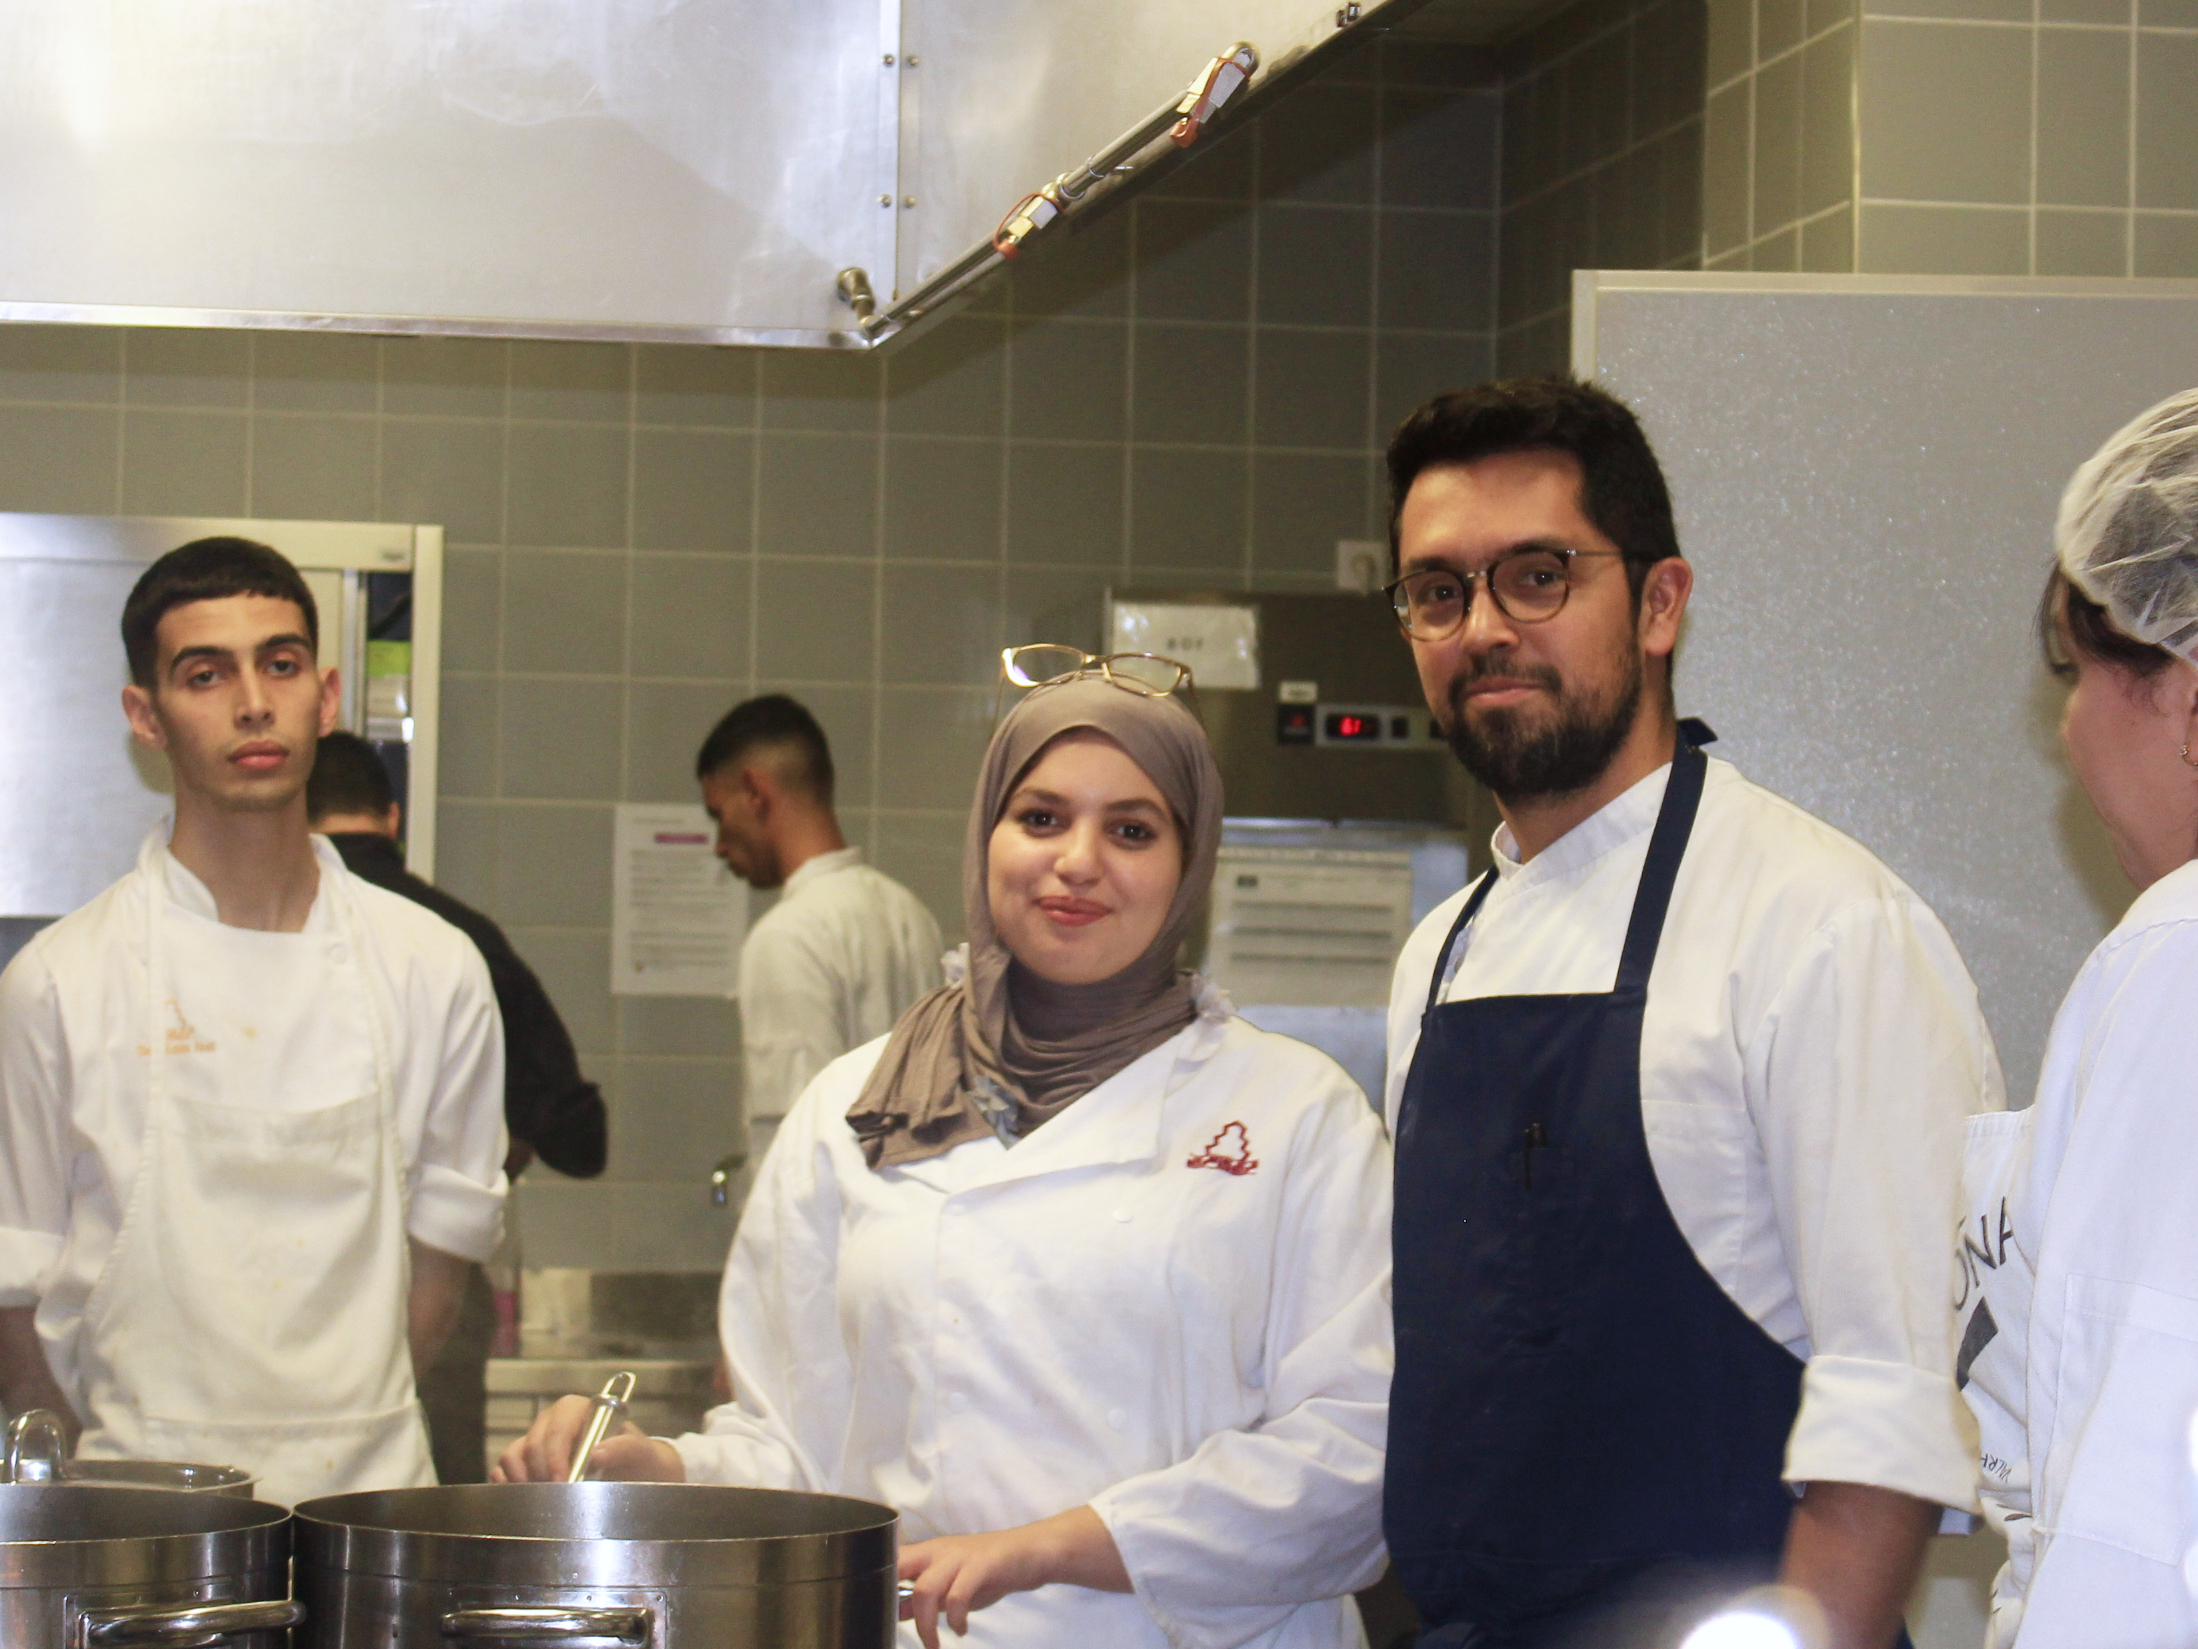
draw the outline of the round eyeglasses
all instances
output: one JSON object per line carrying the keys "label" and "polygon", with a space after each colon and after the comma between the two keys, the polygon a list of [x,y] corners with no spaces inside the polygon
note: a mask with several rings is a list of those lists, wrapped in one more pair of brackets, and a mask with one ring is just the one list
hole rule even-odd
{"label": "round eyeglasses", "polygon": [[1064,644],[1032,644],[1002,649],[1000,687],[996,694],[995,721],[999,717],[1000,700],[1008,686],[1025,689],[1056,685],[1080,679],[1099,678],[1114,686],[1146,697],[1165,698],[1181,690],[1191,694],[1195,709],[1195,691],[1191,667],[1178,661],[1151,653],[1118,653],[1097,656]]}
{"label": "round eyeglasses", "polygon": [[1401,628],[1414,641],[1440,641],[1454,634],[1464,624],[1471,607],[1475,583],[1483,581],[1498,610],[1516,623],[1540,623],[1553,617],[1564,607],[1572,584],[1571,562],[1578,557],[1618,557],[1622,551],[1535,547],[1515,550],[1498,558],[1482,571],[1461,573],[1447,568],[1428,568],[1409,573],[1386,587]]}

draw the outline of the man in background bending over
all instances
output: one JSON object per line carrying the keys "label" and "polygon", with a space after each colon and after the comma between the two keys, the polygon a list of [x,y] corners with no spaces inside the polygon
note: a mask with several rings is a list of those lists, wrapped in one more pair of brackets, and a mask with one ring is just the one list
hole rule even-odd
{"label": "man in background bending over", "polygon": [[[354,733],[337,731],[322,738],[306,793],[311,830],[326,835],[352,874],[431,910],[469,937],[486,963],[503,1026],[505,1118],[511,1141],[504,1171],[513,1180],[537,1157],[562,1175],[590,1179],[605,1167],[607,1139],[605,1104],[599,1090],[580,1071],[573,1043],[546,990],[493,920],[407,870],[401,846],[402,813],[386,769],[371,744]],[[418,1375],[438,1477],[444,1483],[485,1481],[485,1367],[497,1327],[493,1294],[481,1266],[470,1266],[458,1320],[439,1360]]]}
{"label": "man in background bending over", "polygon": [[826,737],[811,712],[789,696],[774,694],[745,701],[729,712],[704,741],[695,763],[703,801],[718,827],[716,854],[737,874],[758,890],[781,889],[778,902],[751,926],[741,954],[738,985],[743,1029],[744,1097],[751,1167],[760,1162],[778,1123],[805,1086],[829,1061],[887,1032],[916,997],[940,984],[941,933],[932,915],[908,889],[863,862],[861,850],[847,845],[833,809],[834,770]]}

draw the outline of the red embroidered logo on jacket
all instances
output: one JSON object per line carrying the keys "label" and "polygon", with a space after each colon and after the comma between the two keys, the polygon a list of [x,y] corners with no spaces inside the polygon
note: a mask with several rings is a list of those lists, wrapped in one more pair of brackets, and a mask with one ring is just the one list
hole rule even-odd
{"label": "red embroidered logo on jacket", "polygon": [[1241,1122],[1231,1121],[1211,1140],[1203,1151],[1187,1159],[1187,1166],[1194,1168],[1213,1168],[1234,1176],[1248,1175],[1257,1169],[1259,1162],[1251,1154],[1247,1130]]}

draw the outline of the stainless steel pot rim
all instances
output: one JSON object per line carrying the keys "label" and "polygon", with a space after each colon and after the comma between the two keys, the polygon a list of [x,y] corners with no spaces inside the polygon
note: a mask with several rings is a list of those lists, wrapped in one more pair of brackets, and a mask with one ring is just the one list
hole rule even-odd
{"label": "stainless steel pot rim", "polygon": [[283,1564],[290,1551],[290,1514],[286,1508],[229,1496],[180,1494],[172,1490],[115,1484],[0,1485],[0,1589],[36,1588],[60,1584],[117,1585],[238,1577]]}
{"label": "stainless steel pot rim", "polygon": [[93,1487],[120,1486],[158,1489],[173,1492],[209,1493],[248,1497],[257,1476],[241,1468],[172,1461],[92,1459],[77,1458],[67,1461],[57,1484]]}
{"label": "stainless steel pot rim", "polygon": [[832,1578],[870,1572],[892,1562],[897,1542],[897,1515],[888,1507],[847,1497],[704,1485],[588,1482],[577,1484],[462,1485],[339,1496],[306,1502],[297,1509],[299,1564],[345,1572],[463,1583],[575,1586],[749,1585]]}

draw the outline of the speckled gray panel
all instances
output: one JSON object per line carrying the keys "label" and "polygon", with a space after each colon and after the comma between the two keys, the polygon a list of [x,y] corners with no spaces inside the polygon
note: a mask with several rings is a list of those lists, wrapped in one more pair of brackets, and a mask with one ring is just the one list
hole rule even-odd
{"label": "speckled gray panel", "polygon": [[1715,753],[1863,841],[1905,877],[1946,920],[1978,981],[2016,1105],[2028,1104],[2051,1015],[2080,962],[2130,897],[2093,815],[2061,762],[2054,730],[2062,693],[2041,668],[2032,628],[2059,490],[2074,467],[2138,409],[2198,381],[2198,283],[1583,274],[1575,359],[1639,409],[1673,482],[1682,539],[1699,575],[1677,677],[1681,712],[1705,716],[1723,736]]}

